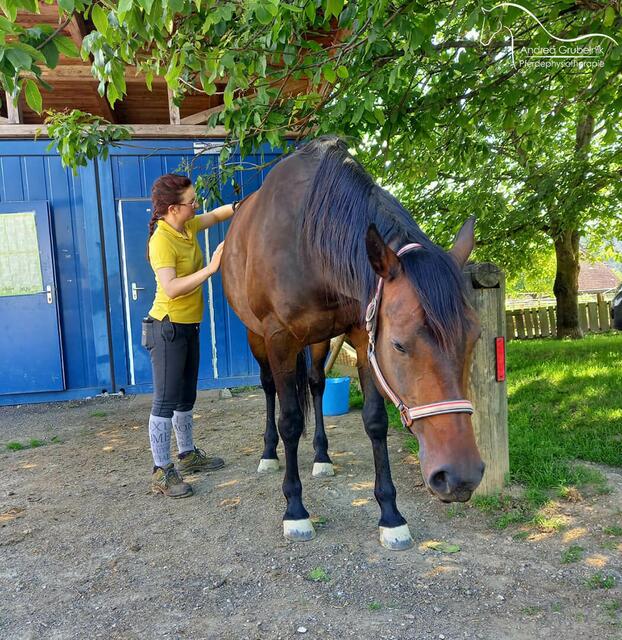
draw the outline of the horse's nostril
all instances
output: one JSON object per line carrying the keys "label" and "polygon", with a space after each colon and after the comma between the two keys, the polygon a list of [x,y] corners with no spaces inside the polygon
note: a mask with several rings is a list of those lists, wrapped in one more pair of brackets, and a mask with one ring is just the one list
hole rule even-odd
{"label": "horse's nostril", "polygon": [[480,468],[480,478],[483,477],[486,466],[486,465],[482,460]]}
{"label": "horse's nostril", "polygon": [[430,478],[430,486],[436,491],[442,493],[448,492],[448,473],[444,470],[440,470],[432,474]]}

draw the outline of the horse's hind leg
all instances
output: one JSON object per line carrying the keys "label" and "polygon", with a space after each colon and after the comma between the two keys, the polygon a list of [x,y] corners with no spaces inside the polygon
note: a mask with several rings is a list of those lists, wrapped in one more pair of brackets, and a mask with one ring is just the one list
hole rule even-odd
{"label": "horse's hind leg", "polygon": [[301,346],[282,329],[267,331],[266,347],[279,400],[280,410],[278,429],[284,445],[286,461],[286,467],[283,485],[283,492],[287,501],[287,508],[283,518],[284,536],[291,541],[306,541],[315,537],[315,531],[302,501],[302,486],[299,475],[298,460],[298,449],[299,441],[304,429],[305,419],[305,407],[300,391],[307,392],[308,377]]}
{"label": "horse's hind leg", "polygon": [[313,443],[315,454],[312,476],[317,477],[334,476],[334,470],[332,462],[328,454],[328,442],[325,430],[322,407],[322,399],[325,387],[325,377],[324,366],[327,354],[330,349],[330,340],[311,345],[311,365],[309,373],[309,386],[313,401],[315,420],[315,431]]}
{"label": "horse's hind leg", "polygon": [[374,493],[381,510],[379,525],[381,545],[392,550],[403,550],[411,547],[413,543],[407,523],[397,508],[396,499],[396,491],[391,476],[387,445],[388,419],[383,397],[378,391],[373,380],[367,357],[367,333],[361,329],[356,329],[349,334],[351,340],[357,351],[357,363],[361,385],[364,397],[363,416],[364,426],[372,445],[375,468],[375,486]]}
{"label": "horse's hind leg", "polygon": [[261,473],[279,471],[279,462],[277,454],[278,436],[275,416],[276,390],[266,350],[264,338],[248,330],[248,338],[251,350],[260,367],[260,378],[266,401],[266,423],[264,435],[264,449],[257,471]]}

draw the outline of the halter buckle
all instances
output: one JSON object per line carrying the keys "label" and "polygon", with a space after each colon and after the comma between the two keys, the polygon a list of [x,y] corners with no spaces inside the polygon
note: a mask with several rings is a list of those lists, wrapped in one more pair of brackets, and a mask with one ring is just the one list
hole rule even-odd
{"label": "halter buckle", "polygon": [[397,407],[399,412],[401,420],[404,426],[410,430],[413,420],[410,414],[409,408],[402,403]]}
{"label": "halter buckle", "polygon": [[375,317],[376,313],[377,303],[377,298],[378,297],[374,296],[368,306],[367,306],[365,318],[366,325],[366,329],[369,333],[373,330],[374,326],[373,321]]}

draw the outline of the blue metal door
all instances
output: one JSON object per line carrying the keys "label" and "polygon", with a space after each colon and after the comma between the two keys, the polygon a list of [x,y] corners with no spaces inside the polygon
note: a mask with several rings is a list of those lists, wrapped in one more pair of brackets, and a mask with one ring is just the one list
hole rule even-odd
{"label": "blue metal door", "polygon": [[0,394],[57,391],[65,388],[63,370],[57,298],[48,203],[44,201],[0,203]]}

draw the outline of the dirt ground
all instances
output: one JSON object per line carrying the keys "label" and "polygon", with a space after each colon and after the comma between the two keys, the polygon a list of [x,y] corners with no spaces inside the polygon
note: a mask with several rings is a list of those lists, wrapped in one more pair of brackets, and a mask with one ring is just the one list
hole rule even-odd
{"label": "dirt ground", "polygon": [[[263,393],[248,391],[227,400],[201,393],[195,410],[197,445],[226,457],[227,467],[213,474],[190,476],[196,496],[177,501],[149,494],[150,456],[145,425],[150,397],[105,398],[79,402],[0,408],[0,639],[275,639],[279,638],[436,639],[622,639],[622,538],[608,534],[607,528],[622,524],[622,473],[606,469],[611,493],[557,505],[557,514],[566,518],[564,530],[516,539],[517,525],[500,531],[492,526],[492,517],[475,508],[443,505],[424,490],[416,461],[403,450],[403,435],[392,431],[389,440],[398,503],[415,539],[414,549],[392,553],[379,546],[371,451],[358,412],[327,420],[330,448],[338,474],[333,478],[312,480],[312,430],[302,442],[300,458],[305,503],[312,516],[321,518],[316,540],[295,545],[282,539],[282,474],[256,475],[264,421]],[[20,451],[7,451],[6,442],[44,439],[47,445]],[[448,555],[425,547],[430,539],[457,544],[461,550]],[[562,564],[562,553],[573,544],[585,549],[580,562]],[[595,588],[587,582],[596,573],[616,579],[613,588]]]}

